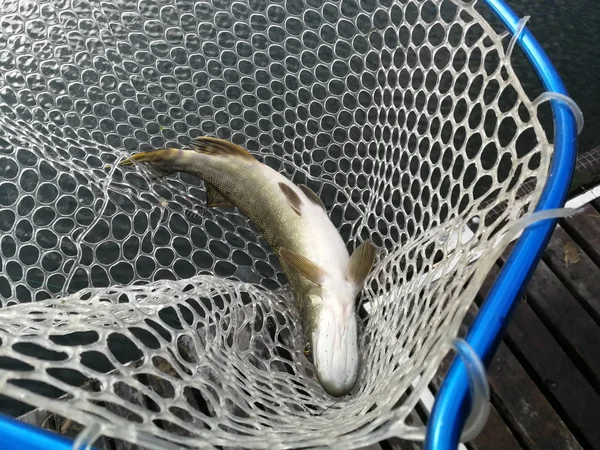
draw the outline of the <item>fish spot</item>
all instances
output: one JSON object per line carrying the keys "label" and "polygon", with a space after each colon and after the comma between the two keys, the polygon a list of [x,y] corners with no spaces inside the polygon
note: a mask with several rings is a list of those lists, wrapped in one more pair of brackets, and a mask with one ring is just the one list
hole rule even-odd
{"label": "fish spot", "polygon": [[297,215],[301,216],[301,211],[300,209],[302,204],[302,200],[294,190],[289,186],[282,182],[278,183],[278,184],[283,194],[284,194],[293,210],[295,211]]}

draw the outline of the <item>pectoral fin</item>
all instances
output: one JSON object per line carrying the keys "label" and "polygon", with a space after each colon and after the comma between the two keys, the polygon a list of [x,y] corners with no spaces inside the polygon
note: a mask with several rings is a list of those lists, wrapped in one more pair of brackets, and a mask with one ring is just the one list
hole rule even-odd
{"label": "pectoral fin", "polygon": [[355,282],[357,285],[361,286],[372,269],[376,255],[376,249],[370,242],[365,241],[356,249],[350,258],[348,273],[348,278]]}
{"label": "pectoral fin", "polygon": [[212,185],[205,182],[207,191],[207,207],[234,207],[236,206],[219,191]]}
{"label": "pectoral fin", "polygon": [[310,281],[318,285],[321,285],[326,274],[326,271],[321,267],[303,256],[289,250],[285,248],[281,248],[279,252],[280,258],[288,264],[304,277]]}
{"label": "pectoral fin", "polygon": [[302,205],[302,201],[298,195],[291,187],[284,183],[280,181],[278,184],[282,192],[286,198],[289,204],[294,211],[298,216],[302,216],[301,209]]}

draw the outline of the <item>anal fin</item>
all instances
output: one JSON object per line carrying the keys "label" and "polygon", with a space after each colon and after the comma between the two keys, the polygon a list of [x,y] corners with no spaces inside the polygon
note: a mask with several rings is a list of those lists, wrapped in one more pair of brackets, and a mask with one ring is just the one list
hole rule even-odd
{"label": "anal fin", "polygon": [[228,199],[217,189],[212,185],[208,183],[204,183],[206,184],[207,199],[207,207],[235,207],[235,205]]}

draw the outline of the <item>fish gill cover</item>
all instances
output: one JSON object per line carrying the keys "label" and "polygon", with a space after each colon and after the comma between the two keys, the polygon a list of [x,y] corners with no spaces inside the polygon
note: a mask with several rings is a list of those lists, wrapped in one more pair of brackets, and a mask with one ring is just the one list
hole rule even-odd
{"label": "fish gill cover", "polygon": [[[410,387],[417,374],[426,382],[433,376],[482,280],[501,249],[492,250],[496,238],[537,202],[546,177],[553,149],[507,58],[508,38],[483,19],[475,6],[458,1],[250,0],[0,1],[0,292],[0,383],[2,395],[55,413],[106,435],[156,448],[228,446],[257,447],[358,446],[412,430],[405,421],[422,391]],[[303,350],[302,330],[277,259],[246,218],[234,209],[206,209],[203,183],[188,174],[159,179],[146,171],[127,171],[113,164],[132,153],[163,147],[184,147],[198,135],[213,135],[243,146],[263,162],[316,191],[350,250],[370,238],[382,250],[359,301],[370,304],[370,313],[360,315],[361,372],[354,391],[337,403],[323,391]],[[451,237],[470,223],[476,232],[471,240],[453,245]],[[528,180],[536,180],[536,189],[517,199],[518,188]]]}

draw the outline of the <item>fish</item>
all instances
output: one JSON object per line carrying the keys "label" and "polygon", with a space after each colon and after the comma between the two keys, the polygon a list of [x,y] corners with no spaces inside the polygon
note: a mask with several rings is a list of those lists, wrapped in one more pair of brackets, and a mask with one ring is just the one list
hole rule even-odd
{"label": "fish", "polygon": [[306,341],[311,353],[316,376],[320,384],[329,395],[339,398],[347,395],[356,384],[360,368],[356,308],[356,300],[375,262],[377,249],[368,239],[360,244],[350,256],[344,241],[329,217],[323,203],[317,194],[305,185],[296,185],[282,174],[258,160],[247,150],[228,141],[213,137],[203,136],[193,139],[189,149],[164,148],[135,154],[119,163],[124,166],[140,163],[149,164],[155,172],[164,175],[180,172],[196,175],[205,182],[208,207],[237,207],[253,223],[277,257],[287,278],[299,312]]}

